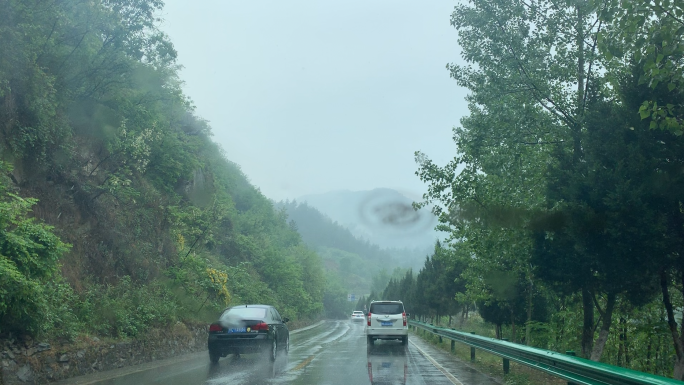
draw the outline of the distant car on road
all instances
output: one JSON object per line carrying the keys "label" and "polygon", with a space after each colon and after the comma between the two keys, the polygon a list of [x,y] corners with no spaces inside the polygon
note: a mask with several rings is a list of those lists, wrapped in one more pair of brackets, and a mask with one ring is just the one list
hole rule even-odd
{"label": "distant car on road", "polygon": [[361,311],[354,311],[351,316],[351,320],[355,322],[361,322],[365,321],[365,314]]}
{"label": "distant car on road", "polygon": [[405,346],[408,342],[408,333],[407,314],[401,301],[372,301],[367,317],[367,325],[366,329],[367,341],[369,345],[373,345],[376,339],[400,339]]}
{"label": "distant car on road", "polygon": [[220,358],[230,354],[267,353],[271,361],[275,361],[279,351],[287,354],[289,350],[289,331],[286,325],[288,318],[282,318],[276,309],[270,305],[241,305],[228,308],[222,313],[218,320],[209,326],[208,346],[210,361],[215,364]]}

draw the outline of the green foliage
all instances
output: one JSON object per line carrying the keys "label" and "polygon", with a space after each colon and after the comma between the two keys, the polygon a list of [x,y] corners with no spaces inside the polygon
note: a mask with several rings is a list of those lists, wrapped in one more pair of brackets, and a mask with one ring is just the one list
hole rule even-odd
{"label": "green foliage", "polygon": [[[683,296],[681,285],[682,208],[681,144],[682,3],[677,1],[583,0],[563,2],[477,0],[457,5],[452,16],[466,64],[447,66],[458,85],[468,88],[469,114],[453,132],[458,155],[445,166],[436,165],[425,155],[417,152],[418,176],[429,185],[421,206],[433,205],[442,229],[451,233],[447,247],[465,263],[457,281],[466,285],[456,298],[463,304],[477,303],[482,316],[514,334],[514,326],[526,321],[526,343],[539,343],[560,350],[570,347],[588,358],[663,372],[663,365],[656,366],[651,351],[672,359],[672,350],[663,347],[655,330],[668,324],[674,352],[674,378],[684,379],[684,353],[675,311]],[[418,314],[443,309],[430,289],[438,285],[420,275],[416,279]],[[634,353],[628,343],[642,344],[646,341],[648,355]],[[631,337],[629,325],[649,324]],[[423,274],[438,271],[429,257]],[[553,309],[549,317],[534,312]],[[662,311],[655,310],[659,300]]]}
{"label": "green foliage", "polygon": [[[318,318],[323,312],[323,299],[326,285],[321,257],[305,247],[297,231],[288,226],[285,213],[275,208],[211,139],[211,129],[205,120],[195,116],[191,102],[182,94],[174,46],[157,27],[162,1],[118,0],[35,2],[0,0],[0,153],[17,171],[9,174],[18,189],[16,196],[4,194],[0,204],[0,280],[0,309],[1,333],[9,331],[70,335],[83,332],[115,336],[138,336],[149,328],[187,319],[209,321],[225,306],[242,302],[274,304],[292,320]],[[55,227],[26,218],[35,200],[20,197],[34,194],[39,200],[37,214]],[[63,254],[63,269],[68,280],[60,278],[57,260]],[[70,252],[54,233],[74,245]],[[49,286],[60,300],[45,297]]]}
{"label": "green foliage", "polygon": [[347,291],[336,275],[332,273],[327,273],[326,284],[323,302],[325,310],[325,315],[327,318],[338,319],[343,319],[349,317],[354,306],[354,303],[347,301]]}
{"label": "green foliage", "polygon": [[0,316],[1,332],[26,332],[37,333],[60,321],[52,319],[44,323],[44,318],[49,317],[50,309],[49,298],[51,294],[48,284],[59,267],[58,261],[62,254],[68,250],[69,245],[65,244],[52,232],[52,228],[29,217],[30,208],[37,202],[33,199],[24,199],[6,191],[5,185],[0,185],[0,255]]}
{"label": "green foliage", "polygon": [[682,98],[684,67],[681,62],[684,57],[684,46],[681,42],[684,31],[684,4],[680,1],[664,0],[643,1],[623,0],[608,1],[602,12],[603,19],[609,22],[608,27],[598,40],[601,52],[610,63],[609,68],[613,70],[612,79],[619,79],[620,73],[634,64],[641,68],[638,79],[640,84],[644,84],[654,90],[660,90],[658,97],[650,97],[640,101],[638,111],[642,119],[649,119],[649,128],[667,130],[680,137],[684,133],[682,104],[675,101]]}
{"label": "green foliage", "polygon": [[123,276],[117,285],[91,285],[77,304],[78,308],[77,313],[80,319],[87,325],[86,330],[99,335],[118,337],[134,337],[142,334],[151,327],[157,327],[169,325],[177,320],[179,311],[176,300],[166,288],[157,281],[147,285],[136,285],[129,276]]}

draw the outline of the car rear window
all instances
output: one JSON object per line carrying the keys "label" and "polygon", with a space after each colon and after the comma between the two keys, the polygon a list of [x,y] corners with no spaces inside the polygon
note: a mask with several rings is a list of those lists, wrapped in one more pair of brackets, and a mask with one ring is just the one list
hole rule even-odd
{"label": "car rear window", "polygon": [[363,314],[363,312],[359,311],[354,311],[353,314]]}
{"label": "car rear window", "polygon": [[370,313],[377,314],[400,314],[404,312],[403,304],[393,303],[374,303],[376,304],[371,304]]}
{"label": "car rear window", "polygon": [[255,319],[264,319],[266,316],[266,308],[255,308],[239,307],[235,307],[237,308],[232,308],[222,315],[221,319],[232,317],[238,317],[242,319],[254,320]]}

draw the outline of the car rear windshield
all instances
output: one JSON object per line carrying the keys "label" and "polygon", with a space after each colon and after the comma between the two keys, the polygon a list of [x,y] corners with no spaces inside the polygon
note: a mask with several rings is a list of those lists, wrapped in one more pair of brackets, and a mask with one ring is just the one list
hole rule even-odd
{"label": "car rear windshield", "polygon": [[353,314],[363,314],[363,312],[359,311],[354,311]]}
{"label": "car rear windshield", "polygon": [[391,303],[377,303],[375,304],[371,304],[370,313],[377,314],[400,314],[404,312],[403,304]]}
{"label": "car rear windshield", "polygon": [[266,316],[266,308],[255,308],[239,307],[228,309],[228,311],[220,318],[234,317],[238,317],[242,319],[252,320],[259,319],[264,319]]}

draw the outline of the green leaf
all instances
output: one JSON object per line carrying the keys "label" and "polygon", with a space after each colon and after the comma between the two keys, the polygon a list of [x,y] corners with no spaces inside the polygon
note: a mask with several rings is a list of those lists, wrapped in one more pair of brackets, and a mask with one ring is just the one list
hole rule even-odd
{"label": "green leaf", "polygon": [[668,86],[667,85],[669,91],[673,91],[676,87],[676,84],[674,83],[669,83]]}

